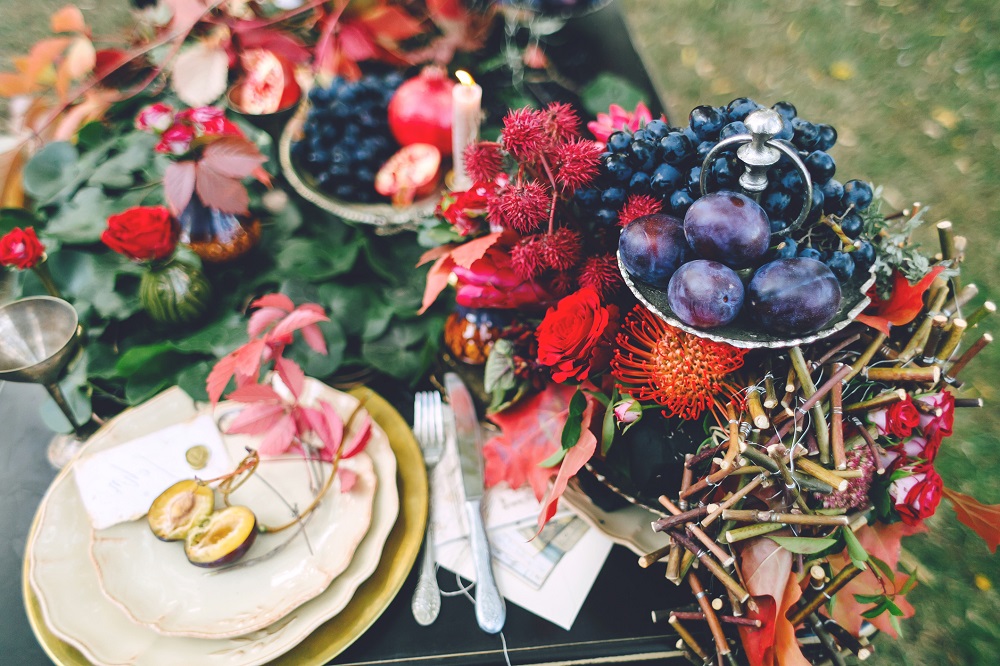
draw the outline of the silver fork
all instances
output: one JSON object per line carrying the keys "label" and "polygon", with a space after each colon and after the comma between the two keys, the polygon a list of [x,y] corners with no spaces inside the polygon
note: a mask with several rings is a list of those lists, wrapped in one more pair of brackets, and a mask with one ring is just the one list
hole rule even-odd
{"label": "silver fork", "polygon": [[[425,391],[416,393],[414,401],[414,433],[420,445],[429,477],[444,453],[445,441],[444,419],[441,396],[437,391]],[[425,537],[425,544],[420,567],[420,573],[411,605],[413,615],[418,624],[425,626],[432,624],[439,614],[441,603],[441,595],[436,576],[435,560],[431,520],[429,516]]]}

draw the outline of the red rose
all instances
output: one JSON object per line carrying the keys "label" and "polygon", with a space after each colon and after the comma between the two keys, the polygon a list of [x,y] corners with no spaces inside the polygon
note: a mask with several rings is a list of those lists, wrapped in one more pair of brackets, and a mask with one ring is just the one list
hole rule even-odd
{"label": "red rose", "polygon": [[177,114],[177,120],[183,122],[190,123],[197,132],[198,136],[243,136],[242,132],[236,125],[225,118],[224,111],[217,107],[207,106],[187,109]]}
{"label": "red rose", "polygon": [[158,152],[175,155],[181,155],[189,151],[192,143],[195,137],[195,132],[193,128],[189,126],[175,123],[171,126],[161,135],[161,139],[154,150]]}
{"label": "red rose", "polygon": [[951,435],[953,431],[954,417],[954,397],[949,391],[943,391],[937,394],[918,398],[920,402],[942,412],[938,414],[922,414],[919,418],[919,423],[922,433],[930,440],[937,440],[939,445],[942,439]]}
{"label": "red rose", "polygon": [[108,227],[103,233],[101,239],[111,249],[137,261],[160,260],[167,258],[174,252],[179,237],[179,227],[164,206],[155,207],[135,207],[108,218]]}
{"label": "red rose", "polygon": [[926,518],[934,514],[942,496],[943,481],[930,464],[922,463],[916,466],[899,468],[894,474],[905,473],[890,484],[888,491],[896,510],[903,522],[909,525],[917,525]]}
{"label": "red rose", "polygon": [[140,110],[135,119],[135,125],[138,130],[145,131],[165,132],[173,123],[174,113],[174,109],[169,105],[162,103],[157,103],[147,106]]}
{"label": "red rose", "polygon": [[904,439],[910,437],[913,431],[921,422],[920,414],[908,394],[904,400],[893,404],[888,408],[874,412],[870,415],[870,419],[877,427],[881,435],[894,437],[898,439]]}
{"label": "red rose", "polygon": [[38,238],[32,226],[22,229],[15,227],[0,239],[0,265],[11,266],[21,270],[33,268],[45,254],[45,248]]}
{"label": "red rose", "polygon": [[485,217],[487,206],[487,200],[492,188],[491,183],[476,183],[468,191],[455,193],[453,202],[444,209],[439,206],[438,214],[454,226],[456,231],[463,236],[468,236],[480,230]]}
{"label": "red rose", "polygon": [[538,350],[538,362],[551,368],[553,380],[560,383],[572,380],[582,381],[607,367],[612,354],[612,342],[617,331],[619,314],[615,305],[602,306],[597,290],[586,287],[560,300],[555,307],[549,309],[537,330]]}

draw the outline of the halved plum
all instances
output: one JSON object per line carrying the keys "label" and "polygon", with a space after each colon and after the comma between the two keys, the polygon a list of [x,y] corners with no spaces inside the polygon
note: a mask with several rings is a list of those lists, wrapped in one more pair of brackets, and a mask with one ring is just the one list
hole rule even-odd
{"label": "halved plum", "polygon": [[257,525],[255,516],[249,508],[242,506],[232,506],[211,514],[188,534],[185,543],[185,552],[189,561],[196,566],[211,568],[220,566],[236,561],[249,550],[257,536]]}
{"label": "halved plum", "polygon": [[153,502],[147,514],[147,520],[151,530],[156,537],[164,541],[176,541],[185,539],[193,527],[203,522],[214,511],[214,492],[210,487],[195,480],[191,479],[175,483],[160,494]]}

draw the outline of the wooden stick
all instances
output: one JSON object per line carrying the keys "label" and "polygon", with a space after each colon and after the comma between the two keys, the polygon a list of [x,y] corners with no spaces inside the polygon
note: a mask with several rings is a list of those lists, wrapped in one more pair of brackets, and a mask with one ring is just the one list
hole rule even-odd
{"label": "wooden stick", "polygon": [[803,513],[808,514],[814,513],[802,496],[799,489],[799,485],[784,462],[783,455],[777,451],[773,451],[770,456],[777,466],[779,473],[784,480],[787,491],[792,495],[795,503]]}
{"label": "wooden stick", "polygon": [[737,465],[723,460],[719,470],[699,480],[683,491],[679,495],[680,499],[688,498],[705,490],[710,486],[714,486],[720,483],[737,469]]}
{"label": "wooden stick", "polygon": [[818,367],[823,365],[839,352],[861,339],[861,333],[856,333],[833,346],[811,365]]}
{"label": "wooden stick", "polygon": [[768,417],[765,412],[761,400],[761,391],[755,387],[751,387],[747,396],[747,402],[750,415],[754,426],[760,429],[765,429],[771,426]]}
{"label": "wooden stick", "polygon": [[946,373],[945,380],[948,384],[955,384],[959,373],[967,366],[969,362],[989,344],[993,341],[993,336],[989,333],[985,333],[954,362]]}
{"label": "wooden stick", "polygon": [[[795,472],[791,474],[796,484],[808,491],[829,494],[833,492],[833,488],[830,485],[813,478]],[[779,473],[778,465],[771,458],[752,447],[749,446],[743,451],[743,455],[756,464],[765,468],[773,474]]]}
{"label": "wooden stick", "polygon": [[705,651],[698,643],[686,628],[683,626],[675,615],[671,615],[668,620],[669,623],[684,643],[700,658],[704,661],[709,661],[709,656]]}
{"label": "wooden stick", "polygon": [[740,434],[739,431],[740,422],[738,421],[734,406],[730,403],[727,407],[727,412],[729,431],[728,449],[724,457],[725,461],[731,464],[735,461],[736,457],[739,453]]}
{"label": "wooden stick", "polygon": [[943,314],[941,310],[948,295],[946,285],[929,298],[927,309],[923,320],[897,358],[897,362],[901,364],[908,362],[920,351],[932,325],[932,318],[939,314]]}
{"label": "wooden stick", "polygon": [[969,328],[971,328],[975,326],[987,317],[995,313],[997,309],[996,304],[992,301],[987,301],[966,318]]}
{"label": "wooden stick", "polygon": [[839,649],[830,634],[824,629],[821,621],[818,615],[814,612],[807,616],[808,621],[814,632],[835,666],[847,666],[845,661],[841,655]]}
{"label": "wooden stick", "polygon": [[943,260],[951,260],[957,258],[952,221],[944,220],[936,224]]}
{"label": "wooden stick", "polygon": [[730,529],[725,532],[724,537],[730,544],[756,537],[763,536],[769,533],[780,530],[785,528],[785,525],[776,523],[755,523],[743,527]]}
{"label": "wooden stick", "polygon": [[728,509],[723,511],[722,518],[726,520],[731,520],[736,522],[792,524],[816,526],[845,526],[850,522],[846,515],[833,516],[821,515],[808,515],[792,513],[780,513],[768,510],[740,510]]}
{"label": "wooden stick", "polygon": [[941,368],[937,364],[926,367],[866,367],[864,371],[864,377],[869,380],[890,383],[903,382],[936,384],[941,378]]}
{"label": "wooden stick", "polygon": [[725,571],[723,567],[709,555],[707,551],[699,547],[686,536],[675,530],[671,532],[672,538],[676,539],[683,547],[695,555],[698,560],[710,572],[728,589],[732,590],[737,596],[741,603],[745,603],[750,597],[749,593]]}
{"label": "wooden stick", "polygon": [[773,376],[771,370],[772,361],[769,355],[765,363],[765,374],[764,378],[765,396],[763,403],[764,408],[770,410],[777,406],[778,402],[775,390]]}
{"label": "wooden stick", "polygon": [[865,368],[883,344],[887,337],[885,333],[879,332],[873,339],[863,353],[856,359],[849,372],[843,379],[844,383],[848,382]]}
{"label": "wooden stick", "polygon": [[843,627],[831,619],[826,619],[823,623],[823,628],[829,632],[834,637],[840,645],[854,653],[860,661],[865,661],[871,656],[872,650],[865,646],[855,637]]}
{"label": "wooden stick", "polygon": [[850,415],[869,412],[884,408],[901,401],[905,399],[907,395],[906,391],[902,388],[887,391],[867,400],[860,402],[844,406],[843,411],[845,415]]}
{"label": "wooden stick", "polygon": [[861,422],[859,418],[853,417],[852,421],[859,431],[859,433],[866,443],[869,449],[870,454],[873,459],[873,463],[876,467],[877,474],[884,475],[886,470],[881,461],[881,450],[867,426]]}
{"label": "wooden stick", "polygon": [[846,469],[847,465],[845,447],[844,449],[843,427],[842,385],[838,383],[831,388],[831,411],[830,434],[830,442],[833,459],[834,467],[839,470]]}
{"label": "wooden stick", "polygon": [[796,607],[789,610],[786,616],[793,626],[798,625],[809,615],[817,611],[823,603],[833,596],[862,571],[852,563],[848,563],[845,567],[838,572],[822,592],[814,595],[808,600]]}
{"label": "wooden stick", "polygon": [[[654,623],[673,614],[683,621],[701,621],[705,620],[705,614],[695,611],[664,611],[653,611]],[[758,628],[762,627],[762,622],[759,620],[743,617],[728,615],[717,614],[718,619],[723,623]]]}
{"label": "wooden stick", "polygon": [[724,655],[730,652],[730,648],[726,639],[720,622],[712,606],[700,581],[694,572],[689,572],[688,577],[688,581],[696,600],[701,608],[716,644],[717,654]]}
{"label": "wooden stick", "polygon": [[[678,513],[653,521],[651,525],[654,532],[661,532],[678,526],[693,520],[699,520],[708,514],[708,510],[706,506],[701,506],[682,512],[678,508]],[[664,496],[661,500],[661,505],[663,499],[667,499]]]}
{"label": "wooden stick", "polygon": [[978,295],[978,289],[977,285],[971,283],[961,289],[941,311],[942,314],[951,317]]}
{"label": "wooden stick", "polygon": [[659,561],[668,555],[673,545],[672,540],[669,544],[656,550],[639,557],[638,562],[640,567],[646,568]]}
{"label": "wooden stick", "polygon": [[[690,486],[693,479],[693,471],[692,467],[688,466],[687,463],[693,456],[692,454],[685,454],[685,465],[682,471],[682,476],[680,489],[681,491],[685,490]],[[686,510],[689,508],[686,500],[679,500],[679,505],[682,510]]]}
{"label": "wooden stick", "polygon": [[[848,480],[839,477],[826,468],[816,463],[805,456],[795,458],[795,465],[803,472],[819,480],[829,484],[838,492],[842,492],[846,490],[848,486]],[[846,469],[846,458],[844,464]]]}
{"label": "wooden stick", "polygon": [[691,455],[685,459],[685,468],[691,468],[706,460],[713,458],[723,450],[728,447],[728,442],[706,449]]}
{"label": "wooden stick", "polygon": [[984,406],[984,402],[982,398],[956,398],[954,401],[954,408],[981,408]]}
{"label": "wooden stick", "polygon": [[934,363],[935,355],[948,322],[948,318],[943,315],[935,315],[932,319],[932,325],[923,349],[923,353],[920,362],[924,365],[930,365]]}
{"label": "wooden stick", "polygon": [[[813,426],[819,452],[820,459],[825,465],[830,463],[830,451],[829,434],[824,411],[818,399],[811,408],[814,422]],[[799,379],[804,394],[807,399],[811,398],[818,392],[812,379],[803,354],[799,346],[795,346],[789,349],[789,353],[793,367]]]}
{"label": "wooden stick", "polygon": [[721,516],[723,511],[729,508],[741,500],[760,485],[764,480],[764,475],[758,475],[720,504],[719,504],[715,510],[710,510],[713,505],[709,505],[710,512],[701,522],[702,527],[708,527],[713,522]]}
{"label": "wooden stick", "polygon": [[[717,557],[724,567],[730,568],[733,565],[735,560],[733,556],[724,550],[702,530],[699,527],[688,522],[686,529]],[[681,515],[681,510],[668,499],[665,495],[661,495],[658,499],[660,504],[676,517]],[[699,519],[707,513],[707,508],[705,506],[705,512],[693,519],[695,520]]]}
{"label": "wooden stick", "polygon": [[951,326],[945,338],[935,356],[935,362],[939,364],[943,364],[947,362],[956,350],[968,326],[966,320],[959,318],[955,318],[952,322]]}

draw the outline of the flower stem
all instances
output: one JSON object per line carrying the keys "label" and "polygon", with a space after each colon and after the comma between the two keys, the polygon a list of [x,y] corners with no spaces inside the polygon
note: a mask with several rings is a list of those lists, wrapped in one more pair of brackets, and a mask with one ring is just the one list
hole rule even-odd
{"label": "flower stem", "polygon": [[44,256],[40,261],[35,264],[32,269],[48,293],[55,298],[63,298],[59,289],[53,279],[46,263]]}

